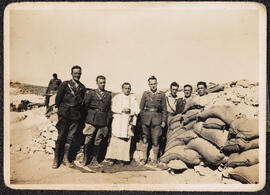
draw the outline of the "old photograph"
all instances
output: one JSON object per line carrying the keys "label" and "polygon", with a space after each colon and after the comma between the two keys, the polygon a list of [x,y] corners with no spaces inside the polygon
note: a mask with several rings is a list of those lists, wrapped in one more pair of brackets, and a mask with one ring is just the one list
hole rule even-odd
{"label": "old photograph", "polygon": [[264,187],[266,178],[266,9],[263,4],[248,2],[223,3],[211,2],[134,2],[32,3],[14,3],[7,6],[4,15],[4,172],[5,184],[14,189],[115,190],[162,191],[257,191]]}

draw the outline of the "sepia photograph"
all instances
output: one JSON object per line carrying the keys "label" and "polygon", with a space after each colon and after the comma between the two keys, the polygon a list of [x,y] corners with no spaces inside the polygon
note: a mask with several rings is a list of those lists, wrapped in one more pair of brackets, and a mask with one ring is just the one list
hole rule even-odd
{"label": "sepia photograph", "polygon": [[178,191],[259,191],[266,185],[266,41],[266,7],[262,4],[251,2],[56,2],[25,2],[8,4],[4,13],[4,174],[5,184],[12,189],[85,190]]}

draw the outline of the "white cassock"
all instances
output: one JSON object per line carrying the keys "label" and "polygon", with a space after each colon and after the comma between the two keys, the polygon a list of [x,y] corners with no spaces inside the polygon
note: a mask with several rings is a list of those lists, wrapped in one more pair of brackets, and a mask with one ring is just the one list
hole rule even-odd
{"label": "white cassock", "polygon": [[[131,127],[132,125],[136,126],[136,119],[137,119],[136,115],[138,115],[140,111],[138,103],[136,100],[135,96],[131,94],[127,96],[122,93],[117,95],[112,99],[112,102],[111,109],[113,113],[112,130],[112,136],[109,145],[107,149],[106,157],[104,158],[110,159],[114,159],[126,161],[130,161],[130,145],[131,141],[130,137],[133,136],[133,131],[132,133]],[[128,108],[131,110],[130,114],[122,113],[123,108]]]}

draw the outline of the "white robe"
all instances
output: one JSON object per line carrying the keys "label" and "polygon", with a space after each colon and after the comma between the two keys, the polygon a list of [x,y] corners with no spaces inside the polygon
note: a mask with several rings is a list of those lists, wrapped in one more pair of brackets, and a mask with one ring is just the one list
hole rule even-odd
{"label": "white robe", "polygon": [[[138,115],[140,111],[139,106],[134,95],[130,94],[132,95],[127,96],[121,93],[121,94],[116,95],[112,100],[112,106],[111,108],[113,113],[112,130],[112,134],[117,137],[124,138],[128,138],[129,136],[128,134],[131,127],[131,125],[136,125],[136,115]],[[128,108],[131,110],[130,114],[121,113],[124,108]]]}
{"label": "white robe", "polygon": [[[130,147],[131,141],[129,131],[131,127],[131,125],[136,125],[136,116],[139,112],[139,106],[137,102],[135,97],[132,95],[127,96],[123,94],[120,94],[115,96],[112,100],[112,109],[113,115],[112,130],[112,135],[108,148],[107,147],[106,159],[114,159],[126,161],[130,161]],[[128,114],[122,113],[123,108],[130,108],[132,113]],[[130,120],[132,117],[132,124]],[[126,138],[125,140],[121,138]]]}

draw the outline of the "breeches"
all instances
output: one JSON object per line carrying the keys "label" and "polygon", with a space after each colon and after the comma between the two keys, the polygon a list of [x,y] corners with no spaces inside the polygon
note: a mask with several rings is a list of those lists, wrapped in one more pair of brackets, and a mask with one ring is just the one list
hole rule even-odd
{"label": "breeches", "polygon": [[59,116],[59,120],[57,124],[56,123],[56,127],[58,130],[58,137],[56,143],[57,144],[61,144],[59,145],[66,144],[70,144],[71,146],[74,136],[79,129],[80,129],[81,125],[82,124],[78,121],[71,121],[71,120],[60,117]]}
{"label": "breeches", "polygon": [[142,137],[144,141],[144,138],[148,142],[151,137],[152,145],[157,146],[159,146],[159,141],[160,137],[162,134],[162,127],[158,125],[154,126],[142,125]]}
{"label": "breeches", "polygon": [[93,125],[86,123],[85,126],[84,130],[83,128],[83,133],[86,137],[85,138],[85,143],[86,145],[92,143],[97,146],[99,146],[102,141],[108,134],[108,130],[107,126],[103,127],[101,127]]}

